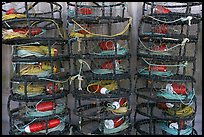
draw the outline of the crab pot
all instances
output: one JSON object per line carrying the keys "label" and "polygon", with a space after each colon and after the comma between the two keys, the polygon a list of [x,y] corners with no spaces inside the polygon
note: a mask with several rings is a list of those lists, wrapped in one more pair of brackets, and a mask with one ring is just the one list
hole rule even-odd
{"label": "crab pot", "polygon": [[[90,80],[97,79],[110,79],[128,78],[130,71],[130,64],[129,59],[123,58],[106,58],[100,57],[96,58],[90,57],[91,58],[81,59],[74,59],[74,65],[73,76],[77,75],[77,74],[81,73],[81,77],[83,74],[87,79],[89,78]],[[100,77],[100,78],[98,77],[99,75]]]}
{"label": "crab pot", "polygon": [[[14,41],[7,43],[10,44],[14,44],[12,47],[12,53],[13,57],[12,58],[12,63],[13,69],[12,67],[13,72],[12,76],[28,76],[47,77],[47,78],[54,74],[58,73],[58,74],[66,76],[66,73],[68,73],[70,68],[70,63],[68,60],[68,49],[65,45],[64,47],[65,41],[58,39],[50,39],[44,40],[40,38],[33,38],[33,39],[21,41],[14,40]],[[36,43],[35,40],[39,40]]]}
{"label": "crab pot", "polygon": [[154,37],[158,37],[158,39],[160,38],[161,40],[172,41],[172,42],[177,40],[180,39],[188,38],[190,40],[187,42],[194,42],[198,39],[198,35],[200,27],[201,16],[196,14],[196,15],[180,17],[175,18],[175,19],[170,16],[166,15],[164,17],[144,16],[141,18],[139,26],[139,36],[144,37],[150,37],[150,38]]}
{"label": "crab pot", "polygon": [[73,84],[74,88],[72,92],[73,96],[77,98],[80,97],[88,98],[93,97],[99,98],[108,97],[120,97],[121,95],[125,96],[129,96],[131,94],[130,89],[131,83],[130,85],[131,80],[127,78],[122,79],[118,80],[110,79],[97,79],[93,80],[87,79],[84,78],[84,79],[81,84],[81,89],[79,89],[79,81],[77,80],[73,81]]}
{"label": "crab pot", "polygon": [[21,14],[25,14],[25,16],[32,17],[37,17],[56,18],[61,18],[61,14],[62,6],[59,4],[55,2],[22,2],[18,3],[14,2],[3,2],[2,7],[3,15],[4,13],[8,15],[11,14],[17,14],[15,13]]}
{"label": "crab pot", "polygon": [[[75,106],[73,111],[75,115],[77,115],[79,119],[79,129],[82,134],[112,134],[120,132],[121,134],[120,130],[115,129],[117,127],[127,120],[127,123],[123,123],[125,124],[120,127],[121,131],[127,129],[129,124],[129,120],[125,119],[128,118],[131,113],[131,110],[128,98],[122,98],[124,97],[118,98],[108,98],[98,99],[98,101],[95,101],[95,97],[91,98],[88,100],[82,97],[77,99],[75,99]],[[123,117],[125,118],[118,123],[114,123],[116,124],[114,129],[112,129],[112,132],[109,128],[104,129],[105,132],[103,132],[104,125],[105,120],[112,120]],[[120,108],[114,109],[114,104],[115,106],[117,101],[120,105]],[[105,109],[109,106],[110,109]],[[123,107],[127,107],[126,109]],[[117,121],[116,119],[115,122]]]}
{"label": "crab pot", "polygon": [[16,78],[12,78],[10,83],[11,91],[10,89],[11,95],[12,95],[17,98],[24,100],[33,100],[42,98],[63,97],[63,96],[68,94],[69,92],[68,88],[67,87],[66,83],[53,82],[42,80],[38,81],[37,79],[33,80],[22,81],[22,80]]}
{"label": "crab pot", "polygon": [[143,15],[147,15],[162,14],[160,15],[169,14],[174,15],[178,14],[179,15],[183,15],[191,13],[197,13],[197,9],[200,8],[200,7],[202,3],[200,2],[144,2],[143,9]]}
{"label": "crab pot", "polygon": [[[21,38],[21,39],[38,37],[42,38],[43,37],[49,37],[47,36],[54,38],[59,37],[57,38],[62,38],[64,37],[61,29],[62,29],[63,22],[61,20],[61,9],[62,9],[61,5],[57,4],[58,3],[40,2],[23,2],[16,4],[11,2],[7,2],[2,5],[3,19],[2,18],[3,35],[3,39],[6,42],[10,40]],[[41,8],[45,6],[49,7],[48,8]],[[15,5],[16,9],[13,8]],[[43,9],[43,11],[38,10]],[[35,12],[38,11],[38,13]]]}
{"label": "crab pot", "polygon": [[[8,112],[10,119],[10,129],[9,134],[13,135],[40,134],[58,134],[56,133],[64,134],[68,127],[70,123],[71,118],[70,115],[70,111],[68,107],[67,109],[67,98],[66,96],[61,98],[45,98],[43,101],[42,99],[30,100],[26,102],[23,102],[26,100],[19,100],[12,96],[9,96],[8,103]],[[28,127],[26,126],[31,125]],[[18,103],[15,102],[18,101]]]}
{"label": "crab pot", "polygon": [[[106,120],[95,120],[97,119],[92,120],[84,118],[79,118],[83,120],[81,124],[79,125],[77,133],[81,135],[130,135],[131,126],[130,122],[129,122],[127,117],[125,117],[125,121],[121,121],[124,123],[120,123],[120,125],[119,126],[112,129],[107,129],[105,126],[104,121]],[[113,120],[111,119],[106,119],[111,121]]]}
{"label": "crab pot", "polygon": [[93,38],[97,37],[104,38],[102,37],[113,38],[119,36],[126,36],[128,35],[130,30],[131,20],[130,18],[113,18],[107,19],[95,18],[92,20],[91,20],[87,18],[83,19],[77,18],[68,18],[67,22],[67,33],[70,38],[76,38],[74,37],[85,38]]}
{"label": "crab pot", "polygon": [[[70,131],[68,131],[70,123],[67,119],[68,116],[66,115],[62,116],[60,118],[64,118],[62,119],[67,121],[65,121],[60,122],[59,119],[59,117],[54,117],[48,118],[35,118],[37,119],[33,122],[31,121],[33,120],[22,121],[18,120],[18,119],[14,121],[11,120],[15,126],[16,125],[19,128],[23,128],[21,129],[25,131],[20,131],[14,126],[10,128],[9,134],[12,135],[61,135],[66,134]],[[24,127],[24,126],[29,124],[29,122],[32,122],[30,125],[31,126]],[[37,126],[41,125],[39,126],[42,126],[38,129],[36,129]],[[47,126],[45,125],[51,125],[49,126],[45,127]],[[41,128],[42,127],[44,128]],[[41,130],[42,129],[44,130]]]}
{"label": "crab pot", "polygon": [[125,13],[126,7],[127,9],[125,2],[67,2],[67,13],[68,17],[73,18],[93,18],[97,17],[102,18],[114,18],[118,17],[123,18]]}
{"label": "crab pot", "polygon": [[[136,106],[136,113],[134,116],[134,120],[136,121],[142,118],[146,117],[152,117],[152,119],[156,119],[169,120],[176,120],[180,119],[189,120],[194,120],[194,119],[196,112],[196,104],[195,97],[193,98],[191,104],[189,104],[190,100],[189,98],[186,102],[183,98],[183,102],[177,99],[167,99],[163,97],[158,97],[158,98],[155,103],[153,103],[146,101],[149,100],[141,97],[141,95],[139,99],[138,97],[138,103]],[[148,98],[152,100],[154,99]]]}
{"label": "crab pot", "polygon": [[[137,79],[137,85],[136,83],[137,90],[135,90],[135,93],[137,97],[138,98],[144,98],[144,101],[149,99],[152,100],[156,100],[161,101],[161,100],[165,101],[165,99],[169,100],[168,99],[176,101],[182,101],[186,103],[184,104],[190,104],[195,97],[195,93],[196,93],[193,79],[187,79],[187,77],[183,79],[178,80],[174,79],[172,79],[169,81],[165,80],[161,81],[158,79],[146,79],[148,80],[144,81],[144,76],[143,78]],[[138,99],[137,100],[139,101]]]}
{"label": "crab pot", "polygon": [[129,46],[128,37],[107,38],[106,38],[102,37],[101,38],[81,39],[81,41],[78,40],[80,39],[75,38],[71,39],[70,42],[70,50],[69,50],[71,55],[76,55],[76,56],[80,54],[85,55],[89,55],[89,54],[93,56],[124,56],[128,54],[129,50]]}
{"label": "crab pot", "polygon": [[179,130],[174,128],[170,128],[169,126],[169,122],[164,121],[162,120],[156,119],[150,120],[152,119],[144,119],[140,120],[137,120],[139,121],[135,123],[135,126],[137,130],[136,129],[136,134],[139,135],[156,135],[154,134],[161,135],[197,135],[197,133],[194,128],[188,125],[185,125],[185,128]]}
{"label": "crab pot", "polygon": [[[196,40],[186,38],[186,39],[181,38],[169,40],[165,39],[161,37],[156,37],[141,35],[141,36],[138,41],[138,51],[137,49],[138,56],[145,56],[154,57],[159,56],[165,58],[171,58],[187,60],[195,60],[195,57],[197,50],[198,49]],[[186,44],[181,44],[184,43]]]}
{"label": "crab pot", "polygon": [[152,58],[147,56],[148,57],[143,57],[139,58],[142,59],[138,61],[138,68],[137,72],[139,76],[144,75],[144,76],[153,77],[153,76],[162,78],[166,79],[170,79],[176,77],[179,79],[179,75],[181,77],[193,77],[193,76],[195,72],[195,59],[189,60],[188,61],[183,59],[175,58],[175,60],[168,58],[164,59],[159,57]]}

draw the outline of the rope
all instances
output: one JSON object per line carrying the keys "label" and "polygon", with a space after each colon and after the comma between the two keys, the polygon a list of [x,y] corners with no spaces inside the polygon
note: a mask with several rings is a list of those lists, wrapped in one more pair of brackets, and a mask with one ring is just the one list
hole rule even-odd
{"label": "rope", "polygon": [[173,21],[166,21],[155,18],[153,16],[147,15],[146,16],[158,21],[164,23],[169,24],[170,23],[174,23],[180,21],[185,22],[183,21],[188,21],[188,25],[191,26],[191,21],[193,17],[191,16],[186,17],[182,17]]}
{"label": "rope", "polygon": [[146,59],[142,58],[144,62],[150,66],[162,66],[175,67],[179,67],[177,66],[181,67],[185,67],[189,64],[188,63],[186,60],[185,63],[176,65],[172,64],[169,65],[168,63],[168,65],[164,64],[160,65],[158,64],[153,64],[149,63]]}
{"label": "rope", "polygon": [[72,20],[73,22],[83,30],[89,34],[93,35],[94,36],[107,37],[113,37],[117,36],[122,35],[126,32],[131,25],[132,20],[131,16],[129,20],[128,19],[128,23],[125,27],[124,30],[119,33],[112,35],[108,35],[98,34],[90,32],[83,27],[73,19]]}
{"label": "rope", "polygon": [[[166,89],[161,89],[160,92],[157,93],[158,98],[159,97],[163,97],[167,99],[171,99],[178,100],[176,99],[180,100],[181,103],[188,106],[192,105],[194,96],[195,96],[195,91],[193,88],[192,92],[191,92],[187,95],[181,95],[177,94],[174,90],[173,93],[173,94],[169,92],[166,91]],[[183,102],[183,100],[187,99],[186,98],[190,99],[188,103]]]}
{"label": "rope", "polygon": [[[42,93],[45,87],[41,85],[38,84],[34,85],[31,83],[30,82],[27,86],[27,96],[34,96],[38,95]],[[18,86],[16,90],[16,93],[23,95],[25,94],[24,89],[24,85],[22,84],[18,84]]]}
{"label": "rope", "polygon": [[144,69],[139,69],[139,71],[138,72],[142,75],[149,75],[151,71],[152,76],[153,75],[155,75],[163,77],[168,77],[173,76],[173,73],[170,71],[162,72],[158,71],[154,71],[144,70],[149,68],[142,68]]}
{"label": "rope", "polygon": [[[101,81],[94,82],[90,84],[88,84],[87,89],[88,92],[91,93],[96,93],[98,91],[99,87],[100,86],[107,89],[109,92],[113,90],[117,89],[117,85],[116,81],[112,80],[99,80]],[[97,89],[94,91],[90,91],[89,88],[90,87],[94,85],[97,85]]]}
{"label": "rope", "polygon": [[149,51],[153,52],[157,52],[163,54],[165,52],[167,52],[179,46],[185,46],[186,42],[189,42],[189,39],[188,38],[184,38],[181,44],[178,44],[170,48],[166,48],[165,51],[159,51],[153,50],[145,46],[144,44],[140,39],[139,37],[139,40],[143,47]]}
{"label": "rope", "polygon": [[177,134],[182,135],[190,135],[192,132],[192,127],[190,126],[188,126],[184,129],[182,129],[178,131],[178,129],[174,128],[169,128],[167,123],[165,122],[163,122],[159,124],[160,128],[170,134],[175,135],[179,135]]}

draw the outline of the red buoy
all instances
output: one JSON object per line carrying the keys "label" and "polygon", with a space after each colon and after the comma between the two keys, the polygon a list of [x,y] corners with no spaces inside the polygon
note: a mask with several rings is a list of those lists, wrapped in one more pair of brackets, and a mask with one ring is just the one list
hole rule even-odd
{"label": "red buoy", "polygon": [[[29,32],[29,29],[27,28],[16,28],[18,29],[13,29],[14,32],[17,32],[21,34],[29,34],[28,30]],[[43,31],[42,30],[41,28],[31,28],[30,31],[32,36],[34,36],[39,34]]]}
{"label": "red buoy", "polygon": [[148,69],[150,71],[155,71],[166,72],[167,71],[167,67],[165,66],[149,66]]}
{"label": "red buoy", "polygon": [[114,50],[115,48],[114,43],[111,41],[102,41],[98,43],[98,47],[99,46],[101,50]]}
{"label": "red buoy", "polygon": [[104,123],[106,128],[111,129],[118,127],[123,123],[125,119],[123,118],[125,117],[120,117],[122,118],[119,117],[117,118],[116,118],[112,120],[105,120]]}
{"label": "red buoy", "polygon": [[163,24],[159,25],[155,25],[154,28],[154,33],[167,34],[168,30],[168,29],[167,25]]}
{"label": "red buoy", "polygon": [[[27,133],[37,132],[43,130],[47,129],[46,128],[46,122],[44,121],[40,122],[38,122],[30,124],[31,125],[26,126],[25,131]],[[57,119],[52,119],[48,121],[48,129],[51,128],[53,128],[59,125],[60,124],[60,120],[56,118]]]}
{"label": "red buoy", "polygon": [[127,98],[122,98],[117,101],[115,101],[112,103],[112,107],[115,109],[118,109],[126,103],[127,103]]}
{"label": "red buoy", "polygon": [[166,14],[172,11],[168,10],[170,9],[164,8],[164,7],[160,5],[156,5],[155,10],[154,8],[154,13],[159,14]]}
{"label": "red buoy", "polygon": [[6,11],[6,15],[12,14],[16,14],[18,12],[14,9],[16,8],[10,8],[10,9]]}
{"label": "red buoy", "polygon": [[151,50],[163,52],[163,51],[167,51],[167,47],[166,44],[160,44],[162,45],[157,45],[153,47],[152,48]]}
{"label": "red buoy", "polygon": [[46,101],[44,102],[40,102],[40,103],[36,105],[36,109],[38,112],[42,112],[46,111],[53,110],[55,106],[54,102],[50,101]]}
{"label": "red buoy", "polygon": [[80,8],[79,10],[78,8],[78,13],[83,15],[87,15],[92,14],[92,12],[90,8]]}
{"label": "red buoy", "polygon": [[166,87],[167,92],[174,93],[175,91],[178,95],[179,94],[185,95],[186,93],[186,89],[185,85],[181,84],[174,83],[172,84],[167,84]]}
{"label": "red buoy", "polygon": [[50,83],[46,85],[46,90],[50,95],[51,93],[52,95],[53,89],[55,94],[59,89],[59,86],[58,88],[57,84]]}
{"label": "red buoy", "polygon": [[106,94],[110,92],[109,91],[108,89],[96,84],[97,85],[92,85],[88,87],[91,92],[98,92],[102,94]]}
{"label": "red buoy", "polygon": [[[111,61],[106,61],[108,62],[104,62],[101,66],[101,69],[113,69],[114,67],[113,66],[113,62]],[[121,60],[117,60],[116,59],[115,64],[117,66],[116,62],[117,63],[121,62],[119,61]]]}

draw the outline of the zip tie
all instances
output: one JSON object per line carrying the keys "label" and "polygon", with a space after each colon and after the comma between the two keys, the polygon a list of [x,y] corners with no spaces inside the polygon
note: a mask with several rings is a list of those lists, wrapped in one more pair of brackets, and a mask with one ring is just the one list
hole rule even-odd
{"label": "zip tie", "polygon": [[77,38],[78,46],[78,52],[82,51],[81,50],[81,40],[78,36]]}
{"label": "zip tie", "polygon": [[82,79],[83,81],[83,76],[80,76],[79,74],[78,79],[79,81],[78,86],[78,90],[82,90],[81,83]]}
{"label": "zip tie", "polygon": [[191,41],[187,38],[184,38],[181,44],[183,47],[186,43],[187,42]]}
{"label": "zip tie", "polygon": [[183,22],[188,20],[188,25],[191,26],[191,21],[193,17],[191,16],[189,16],[185,18],[181,17],[181,21],[183,21]]}
{"label": "zip tie", "polygon": [[91,69],[88,63],[85,61],[81,59],[77,60],[82,64],[85,63],[90,70],[91,70]]}

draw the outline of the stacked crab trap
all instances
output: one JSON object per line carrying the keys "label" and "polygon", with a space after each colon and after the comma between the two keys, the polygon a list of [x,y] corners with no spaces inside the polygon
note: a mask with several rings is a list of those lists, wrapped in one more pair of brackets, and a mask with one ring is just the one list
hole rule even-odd
{"label": "stacked crab trap", "polygon": [[201,19],[201,15],[196,13],[194,9],[202,3],[196,2],[186,2],[188,3],[180,2],[144,2],[143,9],[143,16],[139,25],[139,35],[137,49],[137,70],[135,91],[137,104],[134,119],[134,127],[136,130],[136,134],[140,134],[144,135],[148,134],[153,135],[191,135],[198,134],[194,128],[194,124],[197,106],[195,92],[195,80],[194,76],[196,68],[196,57],[198,42],[199,27]]}
{"label": "stacked crab trap", "polygon": [[129,36],[131,24],[131,18],[125,17],[126,6],[124,2],[67,2],[67,31],[69,39],[69,52],[73,66],[71,69],[71,78],[70,85],[72,89],[70,90],[75,100],[73,113],[78,117],[79,121],[76,134],[100,135],[109,134],[129,134],[131,129],[130,118],[130,114],[131,112],[129,96],[131,92],[130,89],[131,85],[130,72]]}
{"label": "stacked crab trap", "polygon": [[[42,134],[64,134],[68,128],[71,120],[69,108],[67,106],[67,98],[69,86],[67,83],[69,76],[70,63],[67,49],[62,31],[61,5],[51,2],[19,2],[21,3],[4,2],[2,5],[2,43],[12,47],[12,63],[13,73],[11,74],[10,85],[10,95],[8,99],[8,109],[10,128],[9,134],[13,135]],[[42,11],[38,9],[44,9]]]}

